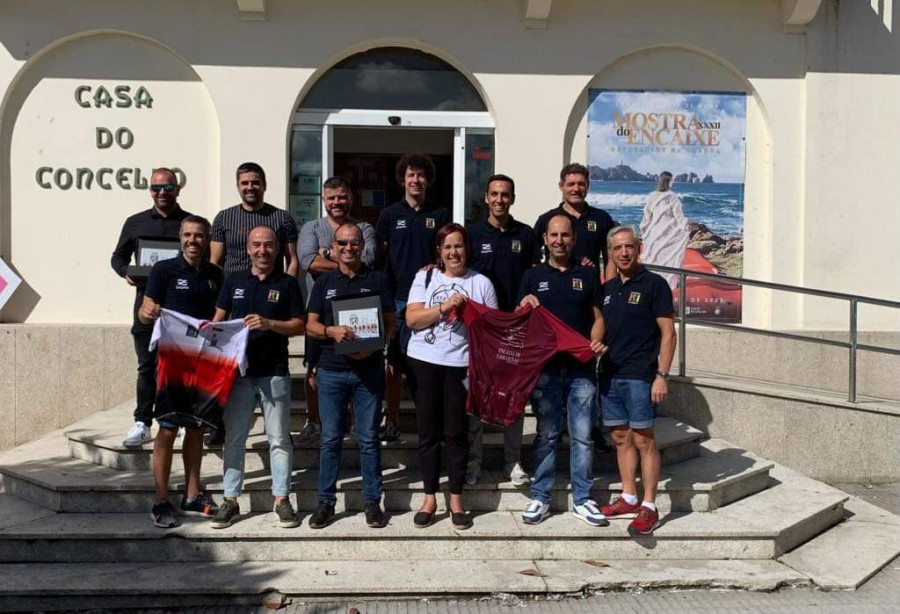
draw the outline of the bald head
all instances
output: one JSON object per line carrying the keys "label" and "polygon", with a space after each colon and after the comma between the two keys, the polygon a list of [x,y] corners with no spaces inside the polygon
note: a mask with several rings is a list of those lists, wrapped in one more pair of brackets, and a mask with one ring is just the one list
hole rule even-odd
{"label": "bald head", "polygon": [[273,271],[275,263],[275,259],[279,250],[279,242],[276,234],[273,229],[266,226],[259,226],[252,229],[248,235],[247,250],[251,260],[251,269],[254,274],[262,274],[267,275]]}

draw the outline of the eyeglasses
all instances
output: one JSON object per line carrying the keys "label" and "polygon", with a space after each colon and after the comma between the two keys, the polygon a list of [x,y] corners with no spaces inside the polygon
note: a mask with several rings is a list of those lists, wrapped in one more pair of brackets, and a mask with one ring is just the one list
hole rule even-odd
{"label": "eyeglasses", "polygon": [[356,239],[350,240],[343,239],[339,240],[335,240],[336,244],[341,247],[345,247],[349,245],[353,247],[359,247],[363,243],[360,239]]}
{"label": "eyeglasses", "polygon": [[170,184],[152,184],[150,188],[152,192],[159,192],[161,191],[172,192],[178,187],[174,184],[168,183]]}

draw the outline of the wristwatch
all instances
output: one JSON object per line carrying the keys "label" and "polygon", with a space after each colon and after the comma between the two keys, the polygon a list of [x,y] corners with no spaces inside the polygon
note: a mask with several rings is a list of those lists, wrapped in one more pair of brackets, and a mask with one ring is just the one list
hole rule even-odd
{"label": "wristwatch", "polygon": [[323,252],[323,256],[326,260],[330,260],[331,251],[330,248],[325,248]]}
{"label": "wristwatch", "polygon": [[661,371],[657,371],[657,375],[664,379],[667,382],[670,378],[670,373],[668,372]]}

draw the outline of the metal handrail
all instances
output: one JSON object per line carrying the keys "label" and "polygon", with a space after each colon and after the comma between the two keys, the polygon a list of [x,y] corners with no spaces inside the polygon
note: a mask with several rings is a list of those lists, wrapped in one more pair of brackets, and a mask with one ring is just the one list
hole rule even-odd
{"label": "metal handrail", "polygon": [[861,303],[889,308],[900,309],[900,302],[846,293],[842,293],[712,273],[699,272],[678,268],[646,263],[643,265],[653,271],[679,275],[679,302],[677,317],[679,324],[679,376],[686,376],[686,333],[687,319],[685,315],[687,278],[700,278],[799,294],[848,301],[849,311],[849,342],[815,338],[804,335],[738,325],[691,317],[690,324],[720,329],[733,330],[753,334],[845,348],[849,350],[848,402],[857,403],[857,354],[859,350],[864,350],[900,356],[900,349],[858,343],[858,308]]}

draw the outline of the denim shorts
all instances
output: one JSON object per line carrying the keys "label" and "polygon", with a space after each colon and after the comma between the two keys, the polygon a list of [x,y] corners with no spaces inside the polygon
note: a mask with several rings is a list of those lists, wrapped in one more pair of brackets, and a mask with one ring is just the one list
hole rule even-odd
{"label": "denim shorts", "polygon": [[602,424],[607,427],[622,426],[626,425],[633,429],[644,429],[653,427],[656,416],[656,404],[651,401],[651,383],[643,380],[610,378],[603,378],[599,385],[601,405]]}

